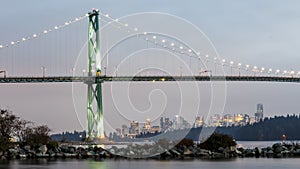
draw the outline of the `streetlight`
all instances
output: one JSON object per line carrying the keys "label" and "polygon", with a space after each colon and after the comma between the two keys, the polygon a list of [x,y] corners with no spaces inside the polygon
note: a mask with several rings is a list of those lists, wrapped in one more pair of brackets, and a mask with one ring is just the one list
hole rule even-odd
{"label": "streetlight", "polygon": [[222,66],[224,66],[226,62],[226,60],[224,59],[222,59]]}
{"label": "streetlight", "polygon": [[75,70],[75,68],[71,68],[70,71],[71,75],[74,76]]}
{"label": "streetlight", "polygon": [[117,66],[114,66],[115,70],[115,77],[117,77],[118,70]]}
{"label": "streetlight", "polygon": [[257,66],[254,66],[253,69],[254,77],[255,75],[257,70]]}
{"label": "streetlight", "polygon": [[182,76],[182,67],[181,66],[179,67],[180,71],[180,76]]}
{"label": "streetlight", "polygon": [[272,69],[271,68],[268,70],[268,74],[271,74],[272,73]]}
{"label": "streetlight", "polygon": [[216,74],[217,70],[217,57],[214,57],[214,62],[215,70],[214,71],[216,75],[217,73]]}
{"label": "streetlight", "polygon": [[208,54],[204,57],[207,59],[205,60],[207,64],[209,56]]}
{"label": "streetlight", "polygon": [[290,75],[291,73],[292,78],[295,73],[295,71],[291,70]]}
{"label": "streetlight", "polygon": [[232,77],[232,71],[234,62],[232,61],[230,61],[231,74]]}
{"label": "streetlight", "polygon": [[284,70],[283,73],[283,75],[287,74],[287,70]]}
{"label": "streetlight", "polygon": [[238,63],[238,71],[240,77],[240,71],[242,64],[240,63]]}
{"label": "streetlight", "polygon": [[85,76],[86,70],[84,69],[81,71],[83,72],[83,76]]}
{"label": "streetlight", "polygon": [[107,67],[104,67],[104,74],[106,77],[106,71]]}
{"label": "streetlight", "polygon": [[6,78],[6,71],[2,70],[0,70],[0,73],[3,73],[5,75],[2,77]]}
{"label": "streetlight", "polygon": [[262,73],[266,70],[265,69],[263,66],[261,69],[261,73]]}
{"label": "streetlight", "polygon": [[41,68],[42,72],[42,76],[45,77],[46,70],[45,66],[42,66]]}

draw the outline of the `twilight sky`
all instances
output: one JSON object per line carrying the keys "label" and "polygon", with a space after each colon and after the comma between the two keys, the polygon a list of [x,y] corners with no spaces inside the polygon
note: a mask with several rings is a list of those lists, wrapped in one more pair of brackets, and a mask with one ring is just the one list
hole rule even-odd
{"label": "twilight sky", "polygon": [[[26,35],[31,35],[89,12],[93,8],[97,8],[116,18],[135,13],[146,12],[162,12],[178,16],[187,20],[202,30],[214,45],[221,58],[261,67],[285,70],[300,70],[300,39],[300,1],[294,0],[254,0],[250,1],[230,0],[208,0],[204,1],[194,0],[187,1],[173,0],[135,0],[123,1],[112,0],[108,1],[92,0],[85,1],[77,0],[29,0],[25,1],[17,0],[1,1],[0,12],[0,45],[19,39]],[[85,126],[85,113],[79,108],[79,116],[75,111],[72,97],[72,84],[0,84],[0,108],[7,108],[23,118],[41,124],[47,124],[53,131],[80,130]],[[270,116],[291,113],[299,113],[300,106],[299,104],[300,88],[299,84],[286,83],[226,82],[226,99],[224,113],[247,113],[253,116],[257,103],[264,103],[265,116]],[[0,50],[0,69],[15,66],[5,59],[10,56],[16,59],[21,70],[26,70],[27,62],[36,62],[41,65],[57,61],[47,58],[41,59],[37,56],[44,53],[56,55],[52,49],[57,40],[61,47],[58,51],[75,46],[82,46],[86,39],[87,33],[86,26],[88,21],[81,21],[78,27],[73,29],[67,34],[61,31],[48,38],[44,37],[36,43],[20,45],[16,50],[10,49]],[[132,84],[129,90],[134,92],[129,94],[132,103],[135,107],[148,113],[162,109],[161,99],[166,99],[171,102],[166,105],[164,113],[174,115],[179,108],[180,99],[176,98],[180,95],[172,84],[162,85],[157,88],[164,91],[165,96],[158,90],[153,90],[149,99],[147,91],[156,87],[137,84]],[[104,112],[107,118],[107,122],[114,127],[120,127],[120,123],[129,123],[125,120],[118,120],[127,117],[124,105],[115,107],[113,103],[115,99],[111,92],[112,85],[104,84]],[[199,111],[205,111],[209,108],[200,109],[210,104],[210,99],[208,84],[198,84],[201,103]],[[183,89],[188,102],[184,113],[192,112],[197,101],[194,91]],[[69,57],[60,62],[70,62],[70,68],[75,61],[80,49],[69,49],[72,50],[61,55],[75,55],[75,57]],[[74,93],[73,89],[73,94],[79,98],[75,104],[85,104],[85,94],[83,90]],[[122,85],[116,84],[116,94],[122,97],[129,96],[122,89]],[[68,46],[65,41],[57,39],[60,37],[71,40],[73,44]],[[55,74],[55,65],[48,68],[49,74]],[[147,112],[151,103],[160,105]],[[18,68],[14,68],[15,72],[10,72],[18,76]],[[77,34],[81,35],[78,40],[73,36]],[[82,86],[78,85],[74,88],[81,90]],[[69,68],[64,71],[68,73]],[[119,110],[122,106],[124,110]]]}

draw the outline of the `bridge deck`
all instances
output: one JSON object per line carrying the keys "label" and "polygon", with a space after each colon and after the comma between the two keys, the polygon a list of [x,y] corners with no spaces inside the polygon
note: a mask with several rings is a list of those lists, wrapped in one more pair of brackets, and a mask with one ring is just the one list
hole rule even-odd
{"label": "bridge deck", "polygon": [[153,82],[160,81],[258,81],[281,82],[291,82],[300,83],[300,77],[285,77],[263,76],[137,76],[133,77],[127,76],[122,76],[116,77],[110,76],[90,77],[86,77],[74,76],[76,77],[68,76],[63,77],[12,77],[0,78],[0,83],[57,83],[80,82],[88,83],[107,82],[123,82],[127,81],[144,82],[149,81]]}

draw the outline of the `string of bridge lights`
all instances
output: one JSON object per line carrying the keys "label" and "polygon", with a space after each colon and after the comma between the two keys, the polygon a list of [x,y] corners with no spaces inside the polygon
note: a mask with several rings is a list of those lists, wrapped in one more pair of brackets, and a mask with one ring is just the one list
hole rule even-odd
{"label": "string of bridge lights", "polygon": [[10,43],[4,44],[0,44],[0,50],[6,48],[15,46],[21,43],[23,43],[30,40],[35,39],[52,32],[55,31],[57,31],[68,26],[84,19],[89,16],[89,14],[85,14],[85,15],[75,18],[69,21],[67,21],[62,24],[55,26],[52,28],[46,29],[43,31],[36,33],[33,34],[28,36],[24,36],[24,37],[20,39],[15,41],[11,41]]}
{"label": "string of bridge lights", "polygon": [[[240,71],[242,70],[254,73],[254,77],[258,73],[266,73],[269,75],[275,75],[296,76],[300,76],[300,71],[297,72],[293,70],[283,70],[268,68],[253,66],[249,64],[243,64],[239,62],[229,61],[222,59],[221,60],[216,57],[212,58],[208,54],[204,55],[189,48],[181,45],[177,45],[175,42],[171,41],[169,42],[165,39],[161,38],[153,33],[149,32],[140,32],[137,27],[132,27],[128,23],[124,23],[117,19],[112,17],[108,14],[97,10],[102,17],[99,17],[99,19],[108,24],[118,24],[112,26],[118,29],[123,30],[125,29],[128,33],[132,32],[136,32],[137,35],[143,35],[143,39],[148,42],[166,49],[170,51],[191,57],[199,59],[204,58],[205,63],[212,63],[216,66],[229,67],[231,70],[234,69],[238,70],[240,75]],[[89,16],[88,12],[87,14],[61,24],[49,29],[45,29],[44,31],[30,35],[31,36],[26,36],[21,39],[5,44],[4,45],[0,44],[0,50],[5,48],[12,47],[24,42],[34,39],[38,38],[51,32],[59,30],[79,21],[83,20]]]}
{"label": "string of bridge lights", "polygon": [[[260,68],[256,66],[252,66],[249,64],[243,64],[239,62],[229,61],[228,62],[225,58],[220,60],[216,57],[212,58],[207,55],[207,53],[204,57],[200,52],[196,52],[191,49],[187,47],[183,47],[182,45],[176,45],[176,43],[171,41],[168,45],[167,43],[168,43],[166,39],[160,39],[159,40],[158,35],[153,35],[153,33],[147,32],[139,32],[138,33],[139,29],[135,27],[130,27],[129,24],[121,22],[119,19],[116,19],[110,16],[109,14],[100,12],[99,10],[99,14],[102,16],[101,20],[104,21],[109,24],[116,23],[119,25],[117,26],[113,26],[119,29],[125,28],[129,34],[131,32],[136,32],[140,35],[144,35],[143,39],[151,43],[164,48],[170,51],[182,54],[191,57],[195,58],[200,60],[203,56],[206,63],[209,62],[219,66],[225,67],[226,66],[239,71],[239,75],[241,70],[252,72],[254,73],[254,77],[256,73],[265,73],[269,75],[277,75],[296,76],[294,75],[300,76],[300,71],[297,72],[293,70],[284,70],[268,68],[262,67]],[[105,18],[110,20],[108,21],[104,20]]]}

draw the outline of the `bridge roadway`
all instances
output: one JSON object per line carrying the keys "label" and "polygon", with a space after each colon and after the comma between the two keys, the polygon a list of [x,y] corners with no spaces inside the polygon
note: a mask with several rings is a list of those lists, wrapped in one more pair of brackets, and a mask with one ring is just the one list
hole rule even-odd
{"label": "bridge roadway", "polygon": [[287,77],[265,76],[137,76],[133,77],[127,76],[121,76],[117,77],[113,76],[101,76],[97,77],[95,76],[91,77],[77,76],[71,77],[73,76],[62,76],[60,77],[12,77],[0,78],[0,83],[55,83],[78,82],[88,83],[109,82],[123,82],[127,81],[142,82],[149,81],[153,82],[166,81],[250,81],[273,82],[289,82],[300,83],[300,77]]}

